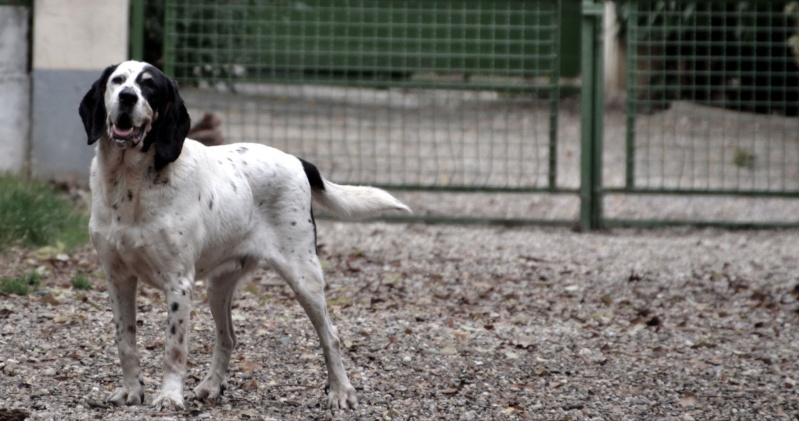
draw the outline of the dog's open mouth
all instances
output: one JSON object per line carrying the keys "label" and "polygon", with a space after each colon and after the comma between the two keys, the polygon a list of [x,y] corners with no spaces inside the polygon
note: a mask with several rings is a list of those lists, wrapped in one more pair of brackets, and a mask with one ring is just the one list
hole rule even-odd
{"label": "dog's open mouth", "polygon": [[122,128],[112,123],[110,132],[110,136],[118,145],[123,146],[130,141],[131,146],[136,146],[141,140],[143,130],[143,126],[139,127],[132,127]]}

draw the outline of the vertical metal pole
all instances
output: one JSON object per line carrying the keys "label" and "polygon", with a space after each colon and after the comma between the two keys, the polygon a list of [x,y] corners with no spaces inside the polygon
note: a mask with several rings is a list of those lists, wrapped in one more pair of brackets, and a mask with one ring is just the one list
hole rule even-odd
{"label": "vertical metal pole", "polygon": [[626,83],[627,95],[625,100],[626,128],[626,158],[625,186],[629,191],[635,187],[635,130],[636,126],[637,80],[633,75],[637,75],[638,52],[636,36],[637,38],[638,1],[632,1],[627,4],[631,8],[628,20],[626,41],[627,60],[626,67],[627,79]]}
{"label": "vertical metal pole", "polygon": [[175,58],[173,57],[174,49],[172,44],[173,42],[173,32],[177,26],[175,20],[175,8],[177,7],[174,0],[166,0],[164,7],[163,35],[163,43],[164,71],[165,74],[171,77],[175,77],[174,64]]}
{"label": "vertical metal pole", "polygon": [[129,47],[130,49],[129,54],[131,59],[141,61],[144,59],[144,0],[131,0],[130,5],[130,11],[131,15],[130,20]]}
{"label": "vertical metal pole", "polygon": [[604,103],[603,92],[603,45],[601,37],[602,21],[604,11],[602,2],[598,3],[593,0],[582,0],[582,23],[581,98],[581,175],[580,198],[581,202],[580,227],[583,231],[601,228],[602,210],[602,158],[603,110]]}
{"label": "vertical metal pole", "polygon": [[561,44],[560,39],[561,27],[563,20],[561,1],[557,1],[555,7],[551,24],[553,42],[551,54],[552,58],[550,65],[552,66],[550,74],[550,88],[549,92],[550,98],[549,146],[549,153],[548,186],[551,191],[557,189],[558,143],[558,120],[560,97],[560,62]]}

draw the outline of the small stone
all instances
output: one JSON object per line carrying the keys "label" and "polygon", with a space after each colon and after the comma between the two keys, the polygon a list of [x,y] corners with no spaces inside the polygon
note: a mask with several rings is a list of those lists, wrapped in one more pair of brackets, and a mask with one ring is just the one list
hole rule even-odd
{"label": "small stone", "polygon": [[461,421],[472,421],[476,419],[477,417],[476,413],[473,411],[468,411],[464,413],[463,413],[460,418]]}

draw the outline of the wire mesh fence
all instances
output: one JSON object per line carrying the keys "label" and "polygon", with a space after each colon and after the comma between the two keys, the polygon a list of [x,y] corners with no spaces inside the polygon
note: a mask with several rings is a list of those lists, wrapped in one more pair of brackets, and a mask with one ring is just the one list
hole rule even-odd
{"label": "wire mesh fence", "polygon": [[528,190],[556,188],[556,116],[558,101],[558,1],[428,1],[334,0],[253,2],[244,0],[223,2],[171,0],[166,5],[166,71],[182,82],[182,92],[190,98],[195,117],[208,110],[220,115],[226,140],[265,143],[315,162],[327,176],[340,182],[377,184],[388,187],[461,190],[485,189]]}
{"label": "wire mesh fence", "polygon": [[[657,222],[680,214],[683,222],[793,221],[799,209],[765,199],[741,206],[736,196],[775,196],[783,200],[799,197],[799,28],[799,3],[795,1],[724,0],[620,0],[626,41],[627,97],[623,107],[601,109],[605,129],[600,148],[585,150],[580,126],[587,112],[563,85],[563,52],[580,51],[588,39],[578,26],[564,32],[563,11],[574,4],[549,0],[335,0],[209,1],[168,0],[165,5],[165,71],[180,81],[194,121],[211,111],[219,117],[226,142],[263,142],[314,162],[326,176],[338,182],[377,185],[397,190],[426,219],[471,218],[512,221],[576,223],[585,213],[585,192],[597,192],[602,224],[634,219]],[[598,177],[588,177],[581,154],[601,153]],[[583,19],[601,19],[601,6],[583,10]],[[693,202],[676,200],[674,194],[690,196]]]}
{"label": "wire mesh fence", "polygon": [[743,1],[739,0],[673,1],[638,0],[628,2],[628,77],[626,174],[623,189],[629,191],[721,193],[764,195],[795,195],[799,190],[799,73],[796,45],[797,22],[788,1]]}

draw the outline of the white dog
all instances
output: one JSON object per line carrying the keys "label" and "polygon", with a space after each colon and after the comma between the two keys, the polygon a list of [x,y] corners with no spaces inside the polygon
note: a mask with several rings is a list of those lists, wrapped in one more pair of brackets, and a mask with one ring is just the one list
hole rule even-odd
{"label": "white dog", "polygon": [[162,386],[153,403],[156,409],[183,408],[183,388],[187,364],[191,289],[195,279],[206,279],[209,303],[216,327],[216,341],[210,370],[193,393],[200,400],[217,400],[225,388],[225,378],[231,354],[236,342],[231,319],[231,302],[238,280],[264,260],[286,279],[311,321],[319,337],[328,372],[328,407],[333,408],[356,408],[357,396],[344,370],[336,328],[331,323],[326,307],[323,274],[316,252],[316,229],[311,207],[312,201],[331,213],[346,218],[366,217],[387,210],[410,212],[407,207],[391,195],[376,188],[337,185],[324,179],[313,164],[260,144],[234,144],[209,148],[186,137],[191,122],[175,83],[156,68],[145,63],[129,61],[107,68],[81,101],[80,112],[90,144],[98,142],[91,170],[92,208],[90,226],[91,237],[108,278],[108,292],[113,308],[119,356],[123,374],[122,385],[108,400],[115,404],[143,404],[144,396],[136,344],[136,298],[139,279],[164,291],[168,308]]}

